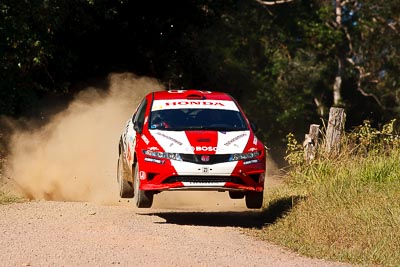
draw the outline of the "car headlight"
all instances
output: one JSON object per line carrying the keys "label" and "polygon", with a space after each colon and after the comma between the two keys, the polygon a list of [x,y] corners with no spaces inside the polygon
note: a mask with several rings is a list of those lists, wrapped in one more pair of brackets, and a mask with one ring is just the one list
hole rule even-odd
{"label": "car headlight", "polygon": [[164,159],[168,159],[173,160],[182,161],[181,157],[179,153],[174,153],[162,152],[150,150],[143,150],[143,154],[147,156],[155,157]]}
{"label": "car headlight", "polygon": [[253,159],[259,156],[260,156],[261,152],[259,151],[253,151],[255,152],[243,153],[232,154],[229,159],[231,161],[246,160]]}

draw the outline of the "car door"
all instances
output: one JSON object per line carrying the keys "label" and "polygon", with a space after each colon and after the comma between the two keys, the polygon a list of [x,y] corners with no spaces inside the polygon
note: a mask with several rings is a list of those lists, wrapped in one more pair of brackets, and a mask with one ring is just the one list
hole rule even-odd
{"label": "car door", "polygon": [[132,116],[132,119],[128,122],[127,133],[126,131],[127,149],[126,148],[127,155],[127,161],[131,167],[133,165],[135,149],[136,145],[137,136],[140,135],[143,130],[144,123],[145,119],[145,115],[147,106],[147,99],[144,99],[138,108],[136,113]]}

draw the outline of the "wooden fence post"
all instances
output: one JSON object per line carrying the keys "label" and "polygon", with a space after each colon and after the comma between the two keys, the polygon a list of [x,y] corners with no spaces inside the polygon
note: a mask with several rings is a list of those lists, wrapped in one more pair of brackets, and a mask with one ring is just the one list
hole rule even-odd
{"label": "wooden fence post", "polygon": [[303,142],[304,150],[304,154],[305,160],[307,163],[311,163],[315,158],[317,151],[319,132],[319,125],[315,124],[311,124],[310,126],[309,133],[305,135],[305,141]]}
{"label": "wooden fence post", "polygon": [[346,118],[346,115],[343,108],[330,107],[328,126],[326,133],[326,144],[325,151],[328,156],[337,156],[340,151],[340,143],[342,135],[344,131],[344,127]]}

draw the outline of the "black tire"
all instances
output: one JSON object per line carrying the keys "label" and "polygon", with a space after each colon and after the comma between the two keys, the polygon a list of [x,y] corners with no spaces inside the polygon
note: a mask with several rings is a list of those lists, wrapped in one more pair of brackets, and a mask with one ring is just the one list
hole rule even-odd
{"label": "black tire", "polygon": [[246,194],[246,196],[245,200],[247,208],[252,209],[259,209],[262,207],[263,203],[263,192],[250,192]]}
{"label": "black tire", "polygon": [[127,179],[128,179],[129,175],[129,171],[127,171],[127,169],[125,165],[123,157],[123,153],[121,152],[118,159],[117,172],[117,181],[119,185],[119,193],[121,198],[133,198],[134,196],[134,190],[132,186]]}
{"label": "black tire", "polygon": [[136,165],[134,175],[134,188],[135,202],[137,207],[140,208],[149,208],[152,206],[154,193],[151,191],[140,190],[139,187],[140,183],[139,174],[139,167],[137,163]]}
{"label": "black tire", "polygon": [[243,199],[245,195],[243,192],[237,191],[229,191],[229,195],[231,199]]}

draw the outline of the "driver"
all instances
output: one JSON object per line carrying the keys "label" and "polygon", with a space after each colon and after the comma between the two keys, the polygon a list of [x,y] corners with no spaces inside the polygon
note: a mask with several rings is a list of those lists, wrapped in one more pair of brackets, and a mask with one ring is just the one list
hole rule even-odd
{"label": "driver", "polygon": [[162,111],[158,112],[154,115],[156,115],[153,119],[152,117],[151,125],[151,129],[165,129],[170,127],[168,116]]}

